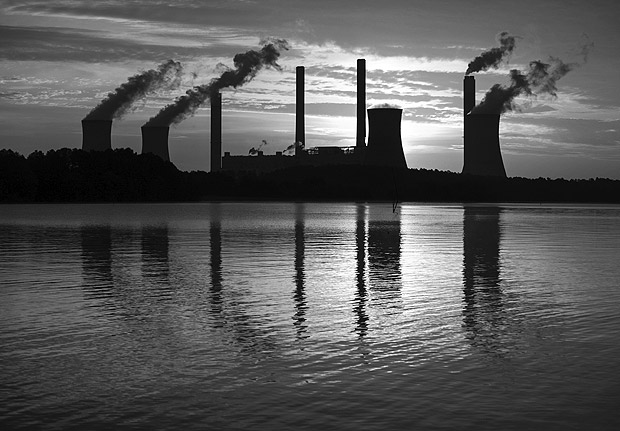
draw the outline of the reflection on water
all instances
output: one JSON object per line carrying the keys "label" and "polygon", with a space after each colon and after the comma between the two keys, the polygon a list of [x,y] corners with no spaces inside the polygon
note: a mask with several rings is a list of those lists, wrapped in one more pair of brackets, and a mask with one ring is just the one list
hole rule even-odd
{"label": "reflection on water", "polygon": [[[219,211],[215,211],[209,224],[209,239],[210,261],[210,302],[212,312],[218,315],[222,313],[222,285],[223,281],[222,270],[222,241],[221,224]],[[221,321],[218,318],[217,322]]]}
{"label": "reflection on water", "polygon": [[142,266],[142,272],[144,276],[151,277],[166,281],[169,275],[169,234],[167,225],[161,225],[159,226],[143,226],[141,230]]}
{"label": "reflection on water", "polygon": [[225,277],[223,258],[226,248],[222,227],[223,218],[219,205],[215,205],[210,215],[211,220],[209,224],[210,264],[211,281],[210,294],[211,312],[215,327],[223,330],[222,335],[226,337],[230,336],[239,348],[241,353],[252,357],[259,358],[275,350],[277,344],[275,339],[264,327],[261,316],[255,316],[247,310],[248,297],[252,294],[240,286],[228,281]]}
{"label": "reflection on water", "polygon": [[463,217],[463,285],[464,299],[463,318],[468,337],[472,343],[490,352],[498,353],[497,345],[491,342],[503,322],[503,314],[502,293],[500,279],[500,246],[501,232],[500,225],[501,209],[497,207],[473,207],[465,206]]}
{"label": "reflection on water", "polygon": [[101,226],[89,226],[88,225],[80,227],[80,232],[82,256],[82,262],[84,275],[89,279],[87,283],[97,285],[101,280],[105,283],[111,283],[112,277],[112,230],[109,225]]}
{"label": "reflection on water", "polygon": [[294,263],[295,273],[294,277],[295,285],[295,289],[293,297],[295,305],[295,313],[293,317],[295,327],[297,328],[297,336],[301,339],[305,338],[307,329],[306,320],[306,312],[307,306],[304,288],[304,263],[305,245],[304,204],[296,204],[295,209],[295,217],[294,232],[295,248]]}
{"label": "reflection on water", "polygon": [[614,412],[620,382],[612,372],[620,354],[618,326],[620,230],[619,208],[500,207],[405,205],[394,215],[389,204],[220,203],[216,204],[2,207],[0,222],[0,429],[371,429],[589,429],[617,429],[618,420]]}
{"label": "reflection on water", "polygon": [[387,215],[373,214],[373,208],[370,208],[368,226],[367,243],[369,286],[375,299],[386,308],[401,308],[402,271],[401,264],[401,227],[400,212]]}
{"label": "reflection on water", "polygon": [[368,328],[368,315],[366,311],[367,296],[366,279],[366,205],[357,205],[356,210],[356,228],[355,233],[356,255],[356,290],[354,311],[356,318],[356,325],[355,330],[362,338],[366,335]]}

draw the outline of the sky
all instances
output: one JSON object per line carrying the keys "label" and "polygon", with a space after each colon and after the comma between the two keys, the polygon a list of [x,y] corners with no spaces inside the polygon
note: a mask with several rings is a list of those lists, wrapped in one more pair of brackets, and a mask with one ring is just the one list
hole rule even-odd
{"label": "sky", "polygon": [[[484,51],[498,45],[498,35],[505,30],[516,37],[516,49],[498,68],[475,74],[478,103],[493,84],[507,84],[510,69],[526,70],[530,61],[558,57],[575,67],[557,83],[557,96],[518,97],[516,110],[501,116],[500,141],[507,176],[565,178],[620,178],[620,4],[613,0],[528,0],[516,1],[404,0],[110,0],[90,1],[70,0],[0,1],[0,146],[24,154],[66,147],[82,148],[81,120],[109,93],[131,77],[171,59],[181,63],[184,71],[176,88],[162,88],[136,103],[122,118],[113,121],[112,148],[129,148],[141,152],[141,125],[193,86],[206,84],[233,65],[234,54],[260,49],[266,38],[285,38],[290,46],[277,60],[282,69],[265,68],[252,81],[239,88],[223,90],[223,150],[243,156],[263,142],[265,155],[286,149],[295,139],[295,66],[305,65],[306,148],[318,146],[354,146],[356,130],[356,59],[367,59],[367,106],[384,103],[395,104],[403,109],[401,134],[408,167],[460,172],[463,164],[462,80],[469,62]],[[171,160],[180,170],[210,170],[210,112],[208,104],[170,130],[169,147]]]}

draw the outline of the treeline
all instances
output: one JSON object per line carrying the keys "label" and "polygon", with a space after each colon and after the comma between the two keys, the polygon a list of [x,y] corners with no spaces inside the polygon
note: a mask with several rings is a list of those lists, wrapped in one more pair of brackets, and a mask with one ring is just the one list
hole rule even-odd
{"label": "treeline", "polygon": [[304,166],[268,173],[225,173],[185,172],[151,154],[138,155],[129,149],[118,149],[101,152],[85,152],[80,149],[65,149],[44,152],[36,151],[26,157],[10,150],[0,150],[0,202],[134,202],[224,200],[310,200],[456,202],[553,202],[620,203],[620,181],[599,178],[583,180],[509,178],[505,179],[465,175],[443,171],[416,169],[400,170],[354,166],[330,166],[316,167]]}

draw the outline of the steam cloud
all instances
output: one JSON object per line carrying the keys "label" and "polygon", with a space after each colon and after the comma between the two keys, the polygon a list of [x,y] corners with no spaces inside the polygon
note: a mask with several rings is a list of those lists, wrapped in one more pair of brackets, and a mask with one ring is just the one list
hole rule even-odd
{"label": "steam cloud", "polygon": [[114,118],[120,118],[130,110],[134,102],[161,88],[176,88],[180,83],[182,71],[182,67],[180,63],[172,60],[168,60],[157,67],[157,69],[152,69],[128,78],[127,82],[123,84],[112,92],[94,108],[91,111],[84,119],[87,120],[111,120]]}
{"label": "steam cloud", "polygon": [[264,145],[268,145],[268,143],[266,140],[262,140],[262,141],[261,145],[256,148],[252,147],[249,151],[249,155],[257,155]]}
{"label": "steam cloud", "polygon": [[501,46],[492,48],[489,50],[484,52],[469,63],[467,68],[466,75],[476,72],[488,70],[490,68],[497,68],[506,57],[511,54],[515,47],[515,37],[504,31],[497,36]]}
{"label": "steam cloud", "polygon": [[495,84],[486,94],[481,103],[472,110],[471,114],[500,114],[515,109],[514,99],[519,95],[534,96],[545,94],[553,96],[557,96],[557,81],[579,65],[576,63],[567,64],[558,58],[550,57],[548,64],[541,61],[532,61],[529,65],[529,69],[526,74],[516,69],[510,70],[510,85]]}
{"label": "steam cloud", "polygon": [[305,144],[304,143],[300,141],[296,141],[283,150],[283,153],[288,154],[289,154],[294,151],[296,146],[301,150],[304,150],[305,146]]}
{"label": "steam cloud", "polygon": [[224,71],[219,78],[215,78],[208,84],[194,87],[186,91],[186,94],[180,97],[173,103],[166,106],[155,116],[148,121],[144,126],[168,126],[179,123],[185,119],[194,115],[198,108],[204,104],[207,100],[222,89],[230,87],[237,88],[251,81],[264,66],[281,71],[281,67],[277,62],[280,55],[280,50],[289,50],[288,41],[281,39],[272,39],[258,51],[252,50],[235,55],[233,59],[235,68]]}

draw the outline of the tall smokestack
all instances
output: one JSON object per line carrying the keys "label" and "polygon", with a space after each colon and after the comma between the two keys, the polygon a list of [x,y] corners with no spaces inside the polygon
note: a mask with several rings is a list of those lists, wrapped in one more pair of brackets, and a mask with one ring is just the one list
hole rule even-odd
{"label": "tall smokestack", "polygon": [[356,143],[356,147],[365,147],[366,131],[366,59],[358,59],[357,62],[357,124]]}
{"label": "tall smokestack", "polygon": [[401,134],[401,123],[402,109],[394,108],[372,108],[367,110],[368,114],[369,126],[368,144],[365,156],[364,165],[383,166],[398,168],[407,168],[407,165],[402,145]]}
{"label": "tall smokestack", "polygon": [[468,75],[464,77],[463,89],[464,95],[464,115],[469,114],[475,106],[476,103],[475,98],[475,80],[474,76]]}
{"label": "tall smokestack", "polygon": [[296,66],[296,117],[295,140],[295,155],[301,155],[301,144],[305,144],[305,104],[304,91],[305,69],[303,66]]}
{"label": "tall smokestack", "polygon": [[83,139],[82,150],[87,151],[103,151],[111,149],[111,136],[112,120],[82,120]]}
{"label": "tall smokestack", "polygon": [[221,93],[217,92],[210,97],[211,103],[211,172],[217,172],[221,170],[222,135],[222,108]]}
{"label": "tall smokestack", "polygon": [[165,126],[141,126],[142,136],[142,154],[151,153],[156,155],[165,161],[170,161],[168,146],[169,127]]}

